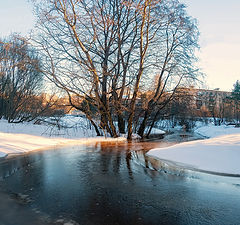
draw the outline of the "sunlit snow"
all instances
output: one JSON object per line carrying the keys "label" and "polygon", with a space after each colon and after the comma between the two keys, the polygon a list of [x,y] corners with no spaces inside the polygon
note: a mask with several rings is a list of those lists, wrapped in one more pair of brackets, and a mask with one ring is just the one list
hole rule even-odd
{"label": "sunlit snow", "polygon": [[[16,154],[42,149],[46,149],[63,145],[75,145],[90,143],[100,141],[113,141],[112,138],[96,137],[95,132],[91,130],[86,128],[85,126],[76,128],[74,127],[66,129],[62,129],[58,130],[57,127],[49,127],[45,125],[35,125],[31,123],[11,124],[4,120],[0,120],[0,157],[4,157],[9,154]],[[125,141],[127,138],[122,137],[113,140],[116,141]],[[68,117],[67,119],[68,125],[74,123]],[[79,121],[83,123],[83,121]]]}
{"label": "sunlit snow", "polygon": [[198,129],[195,131],[207,137],[213,137],[209,139],[182,143],[170,147],[154,149],[148,152],[148,155],[160,159],[172,161],[181,165],[207,171],[232,174],[240,174],[240,128],[236,128],[232,126],[206,126],[198,128]]}

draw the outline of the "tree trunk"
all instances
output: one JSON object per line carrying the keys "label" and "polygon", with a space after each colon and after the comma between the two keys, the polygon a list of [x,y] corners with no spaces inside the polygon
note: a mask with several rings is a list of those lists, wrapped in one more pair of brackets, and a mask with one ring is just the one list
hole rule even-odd
{"label": "tree trunk", "polygon": [[102,136],[99,130],[97,125],[95,123],[91,118],[87,116],[87,119],[90,121],[94,128],[97,135],[98,136]]}
{"label": "tree trunk", "polygon": [[142,122],[138,130],[138,135],[142,136],[140,137],[143,138],[145,129],[146,127],[148,117],[149,113],[149,112],[148,108],[145,112],[143,121]]}
{"label": "tree trunk", "polygon": [[122,114],[119,113],[118,116],[118,125],[119,131],[121,134],[125,134],[126,133],[125,130],[125,122],[123,118]]}
{"label": "tree trunk", "polygon": [[108,124],[107,117],[105,112],[101,112],[101,119],[100,126],[103,130],[106,129],[108,133],[109,133],[112,138],[114,135],[112,132],[112,131],[109,126]]}
{"label": "tree trunk", "polygon": [[158,110],[155,115],[150,126],[150,128],[147,134],[147,138],[149,138],[150,135],[153,127],[154,127],[157,117],[158,113],[159,115],[160,110]]}

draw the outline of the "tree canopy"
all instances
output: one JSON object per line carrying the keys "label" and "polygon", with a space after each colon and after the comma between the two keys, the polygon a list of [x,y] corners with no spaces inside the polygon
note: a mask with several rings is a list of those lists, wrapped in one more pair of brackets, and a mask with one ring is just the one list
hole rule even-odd
{"label": "tree canopy", "polygon": [[[99,134],[98,129],[107,131],[111,136],[116,137],[121,133],[126,133],[125,123],[127,123],[128,138],[131,139],[134,119],[136,115],[136,105],[139,101],[140,90],[146,90],[159,73],[147,108],[147,115],[157,107],[163,107],[172,98],[174,91],[179,85],[197,77],[197,72],[194,63],[196,59],[195,50],[198,46],[198,32],[196,21],[187,14],[185,6],[177,0],[130,0],[126,1],[112,0],[83,0],[79,1],[71,0],[39,0],[35,8],[38,21],[38,32],[35,41],[42,55],[43,65],[43,73],[60,88],[67,92],[71,105],[84,112]],[[143,132],[146,125],[144,121]]]}
{"label": "tree canopy", "polygon": [[4,116],[10,122],[20,122],[24,120],[31,120],[33,111],[39,109],[34,109],[34,105],[29,103],[31,103],[34,101],[34,96],[38,94],[42,86],[43,75],[40,71],[40,61],[36,52],[34,48],[28,43],[26,39],[18,35],[11,35],[10,37],[0,41],[2,43],[0,46],[0,117]]}

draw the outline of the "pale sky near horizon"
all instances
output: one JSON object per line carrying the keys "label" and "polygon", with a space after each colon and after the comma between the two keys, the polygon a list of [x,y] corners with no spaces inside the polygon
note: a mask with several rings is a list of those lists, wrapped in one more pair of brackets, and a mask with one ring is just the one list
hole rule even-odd
{"label": "pale sky near horizon", "polygon": [[[181,0],[188,6],[187,10],[189,15],[197,19],[198,21],[200,33],[200,52],[197,53],[200,59],[199,65],[202,69],[202,70],[206,75],[205,81],[207,82],[207,86],[212,89],[216,88],[220,88],[220,90],[231,91],[236,80],[240,80],[240,28],[240,0]],[[27,0],[0,0],[0,38],[8,35],[12,32],[18,32],[26,35],[34,26],[34,18],[31,5]]]}

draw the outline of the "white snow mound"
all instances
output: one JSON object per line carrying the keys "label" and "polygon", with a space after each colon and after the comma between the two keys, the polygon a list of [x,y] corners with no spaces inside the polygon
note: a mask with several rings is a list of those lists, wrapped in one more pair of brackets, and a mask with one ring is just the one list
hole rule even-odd
{"label": "white snow mound", "polygon": [[189,142],[179,144],[169,147],[165,148],[153,149],[148,152],[148,155],[151,156],[166,160],[173,161],[177,163],[185,164],[186,166],[196,168],[202,170],[214,172],[224,173],[231,174],[240,174],[240,133],[232,134],[209,139]]}

